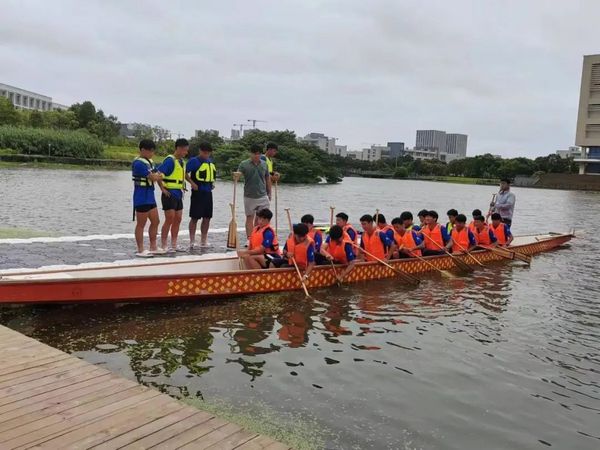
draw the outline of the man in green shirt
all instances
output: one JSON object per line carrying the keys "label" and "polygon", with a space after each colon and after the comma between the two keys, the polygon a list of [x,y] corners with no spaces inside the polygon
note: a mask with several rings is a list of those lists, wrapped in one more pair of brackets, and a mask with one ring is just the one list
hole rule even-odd
{"label": "man in green shirt", "polygon": [[265,208],[270,208],[271,190],[271,182],[267,165],[261,158],[261,147],[257,145],[252,145],[250,149],[250,158],[241,162],[237,170],[234,174],[236,181],[240,176],[244,176],[244,206],[246,218],[245,226],[248,239],[251,235],[253,229],[256,225],[256,213]]}

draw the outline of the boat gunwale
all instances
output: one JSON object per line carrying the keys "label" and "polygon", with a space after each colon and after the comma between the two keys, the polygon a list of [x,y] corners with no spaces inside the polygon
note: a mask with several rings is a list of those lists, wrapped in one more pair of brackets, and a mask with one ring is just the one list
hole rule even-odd
{"label": "boat gunwale", "polygon": [[[20,276],[77,271],[94,270],[110,270],[131,267],[137,268],[146,266],[155,267],[164,263],[146,264],[123,266],[91,268],[83,268],[68,270],[29,272],[0,275],[0,286],[6,286],[18,284],[53,284],[62,283],[74,284],[81,283],[131,280],[140,281],[149,280],[156,281],[175,278],[190,277],[208,278],[219,276],[227,276],[243,274],[264,274],[271,273],[275,274],[291,272],[295,269],[291,267],[262,269],[242,269],[231,271],[200,273],[183,273],[159,275],[152,274],[148,275],[124,275],[105,277],[94,277],[41,279],[17,279],[1,278],[5,276]],[[570,233],[563,233],[550,236],[544,239],[538,240],[524,244],[506,247],[513,250],[542,242],[555,240],[574,236]],[[179,261],[171,263],[192,263],[231,260],[238,258],[233,256],[229,258],[221,258],[199,261]],[[419,260],[416,258],[390,260],[394,266],[400,263],[410,263]],[[421,257],[430,261],[449,257],[448,254]],[[376,261],[358,261],[356,266],[381,265]],[[469,253],[476,255],[492,252],[486,249],[478,249]],[[332,270],[330,265],[315,266],[314,270]],[[342,264],[333,265],[340,268],[347,266]],[[547,236],[543,234],[532,236]],[[464,259],[466,255],[459,255]]]}

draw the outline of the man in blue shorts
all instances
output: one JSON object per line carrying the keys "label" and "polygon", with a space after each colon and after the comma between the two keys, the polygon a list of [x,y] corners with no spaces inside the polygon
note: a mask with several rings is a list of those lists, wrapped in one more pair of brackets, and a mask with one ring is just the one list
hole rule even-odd
{"label": "man in blue shorts", "polygon": [[168,252],[183,251],[177,248],[177,241],[183,210],[183,192],[185,188],[185,163],[183,159],[187,156],[189,148],[189,143],[184,137],[176,140],[174,153],[167,156],[157,170],[164,175],[159,183],[162,191],[161,200],[165,217],[165,221],[161,230],[161,241],[162,253],[167,253],[167,244],[169,231],[171,235],[171,243]]}
{"label": "man in blue shorts", "polygon": [[194,246],[198,219],[201,219],[201,236],[200,247],[208,247],[208,232],[211,219],[213,215],[213,198],[212,191],[215,186],[216,167],[211,157],[213,149],[210,143],[201,143],[199,147],[199,155],[190,159],[186,165],[186,178],[191,185],[190,216],[189,228],[190,244],[190,251]]}
{"label": "man in blue shorts", "polygon": [[[159,222],[159,217],[154,192],[154,183],[159,181],[163,176],[156,171],[152,158],[155,150],[155,143],[151,140],[145,139],[140,141],[139,146],[139,156],[135,158],[132,164],[132,179],[134,183],[133,202],[136,222],[135,233],[135,237],[137,248],[136,256],[141,257],[153,257],[153,252],[157,252],[157,234]],[[144,250],[144,229],[148,219],[150,222],[149,231],[150,251]]]}

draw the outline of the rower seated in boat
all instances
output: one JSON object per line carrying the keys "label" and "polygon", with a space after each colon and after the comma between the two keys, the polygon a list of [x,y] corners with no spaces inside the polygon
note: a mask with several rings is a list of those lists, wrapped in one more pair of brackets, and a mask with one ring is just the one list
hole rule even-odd
{"label": "rower seated in boat", "polygon": [[493,247],[497,246],[497,239],[494,233],[488,226],[483,215],[479,215],[474,217],[473,223],[474,223],[473,233],[475,237],[478,247],[484,248],[489,247]]}
{"label": "rower seated in boat", "polygon": [[511,232],[510,227],[507,223],[503,222],[502,217],[499,213],[493,213],[491,216],[491,223],[490,228],[493,232],[497,240],[499,246],[509,246],[512,242],[514,238]]}
{"label": "rower seated in boat", "polygon": [[287,258],[289,267],[294,265],[294,260],[300,271],[303,272],[303,279],[306,281],[309,277],[310,273],[313,269],[315,265],[315,245],[313,240],[308,236],[309,230],[307,225],[303,223],[293,225],[293,234],[288,238],[284,247],[283,254],[284,258]]}
{"label": "rower seated in boat", "polygon": [[258,211],[256,215],[257,223],[250,236],[249,245],[247,250],[238,250],[237,254],[243,259],[246,268],[250,270],[264,268],[268,267],[268,260],[281,260],[279,246],[276,234],[270,224],[273,214],[267,207]]}
{"label": "rower seated in boat", "polygon": [[344,232],[342,227],[338,225],[333,225],[330,229],[329,234],[321,247],[320,253],[325,258],[333,263],[347,265],[344,271],[338,274],[337,277],[339,282],[343,282],[346,277],[352,270],[356,262],[356,257],[353,249],[352,240],[348,234]]}
{"label": "rower seated in boat", "polygon": [[422,250],[424,246],[423,238],[414,230],[407,230],[404,225],[404,221],[399,216],[391,221],[394,232],[393,237],[393,243],[389,251],[390,258],[408,258],[422,256]]}
{"label": "rower seated in boat", "polygon": [[476,246],[476,241],[475,236],[466,224],[467,220],[466,216],[463,214],[458,214],[455,219],[452,230],[450,234],[450,239],[446,245],[446,249],[454,254],[459,254],[472,249]]}

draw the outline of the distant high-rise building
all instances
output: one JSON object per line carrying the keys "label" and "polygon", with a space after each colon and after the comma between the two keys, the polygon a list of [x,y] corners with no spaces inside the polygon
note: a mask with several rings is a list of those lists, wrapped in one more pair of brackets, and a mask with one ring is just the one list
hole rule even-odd
{"label": "distant high-rise building", "polygon": [[239,140],[241,136],[240,135],[240,130],[236,129],[231,129],[231,140]]}
{"label": "distant high-rise building", "polygon": [[416,135],[416,141],[415,148],[432,149],[430,150],[436,149],[441,152],[445,152],[446,148],[446,132],[437,130],[417,130]]}
{"label": "distant high-rise building", "polygon": [[445,150],[448,155],[458,155],[456,156],[462,158],[466,157],[467,147],[467,142],[468,136],[464,134],[448,133],[446,136],[446,150]]}
{"label": "distant high-rise building", "polygon": [[336,143],[336,138],[332,138],[327,136],[322,133],[318,133],[312,132],[303,137],[299,139],[300,141],[310,143],[318,147],[322,150],[330,154],[338,154],[338,151]]}
{"label": "distant high-rise building", "polygon": [[342,157],[346,157],[348,153],[347,150],[347,146],[345,145],[336,145],[335,148],[335,154]]}
{"label": "distant high-rise building", "polygon": [[579,163],[579,174],[600,174],[600,54],[584,56],[576,134],[575,145],[582,147],[581,157],[574,160]]}
{"label": "distant high-rise building", "polygon": [[390,158],[395,158],[403,156],[405,149],[405,144],[402,142],[388,142],[387,145],[390,151]]}

